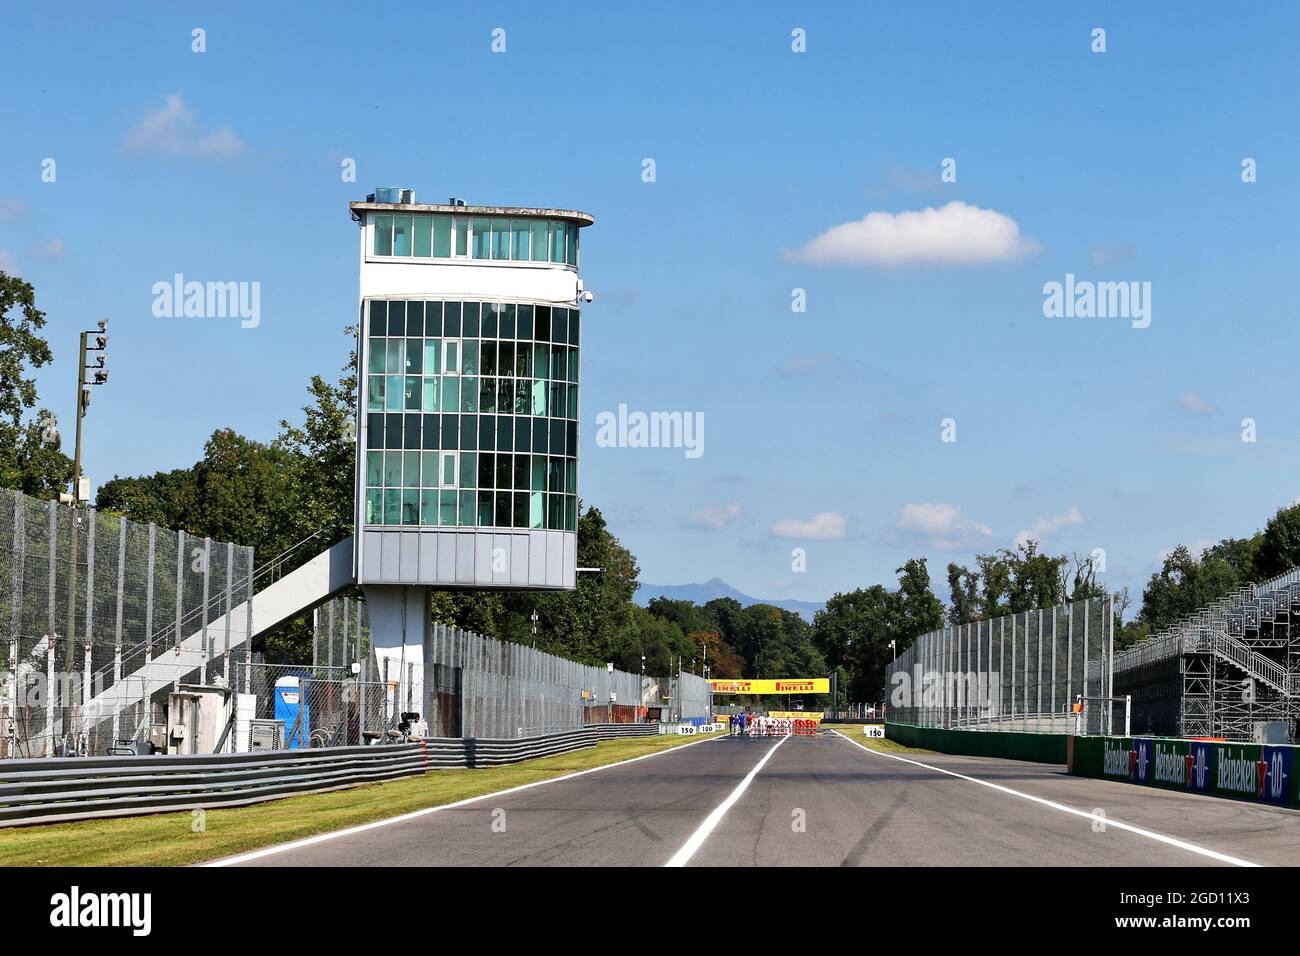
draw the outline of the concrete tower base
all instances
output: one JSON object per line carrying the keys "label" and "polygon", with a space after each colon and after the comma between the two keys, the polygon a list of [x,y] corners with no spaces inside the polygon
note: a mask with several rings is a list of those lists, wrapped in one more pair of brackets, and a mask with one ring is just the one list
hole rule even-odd
{"label": "concrete tower base", "polygon": [[416,711],[426,720],[431,708],[424,676],[426,664],[432,664],[431,588],[411,585],[367,585],[363,588],[369,616],[372,643],[379,680],[387,680],[390,688],[389,713]]}

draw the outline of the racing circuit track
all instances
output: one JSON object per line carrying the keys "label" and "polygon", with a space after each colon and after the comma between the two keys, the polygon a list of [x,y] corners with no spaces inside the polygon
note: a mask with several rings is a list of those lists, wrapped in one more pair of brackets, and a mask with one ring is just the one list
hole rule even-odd
{"label": "racing circuit track", "polygon": [[1287,865],[1300,858],[1300,812],[1067,775],[1063,767],[991,758],[869,752],[847,738],[823,732],[814,737],[712,739],[564,778],[241,855],[216,864],[273,866],[644,865],[742,866],[1005,865],[1117,866]]}

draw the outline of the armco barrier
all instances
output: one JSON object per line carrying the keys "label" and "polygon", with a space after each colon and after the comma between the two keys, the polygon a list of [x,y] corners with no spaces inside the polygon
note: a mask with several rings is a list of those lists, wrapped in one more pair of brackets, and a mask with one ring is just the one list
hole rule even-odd
{"label": "armco barrier", "polygon": [[1164,738],[1076,737],[1070,740],[1069,769],[1072,774],[1208,795],[1283,805],[1300,805],[1300,783],[1293,773],[1297,747],[1290,745],[1271,745]]}
{"label": "armco barrier", "polygon": [[597,740],[602,740],[633,737],[656,736],[659,732],[659,723],[638,723],[636,724],[607,724],[589,725],[587,729],[593,732]]}
{"label": "armco barrier", "polygon": [[600,738],[594,727],[575,731],[517,739],[440,738],[395,745],[268,751],[243,754],[71,758],[3,761],[0,765],[0,826],[144,814],[186,809],[240,806],[300,794],[319,792],[417,775],[433,769],[496,766],[593,747]]}
{"label": "armco barrier", "polygon": [[1004,758],[1048,763],[1063,764],[1067,762],[1069,736],[1062,734],[1044,734],[994,731],[954,730],[886,722],[886,737],[908,746],[950,754]]}

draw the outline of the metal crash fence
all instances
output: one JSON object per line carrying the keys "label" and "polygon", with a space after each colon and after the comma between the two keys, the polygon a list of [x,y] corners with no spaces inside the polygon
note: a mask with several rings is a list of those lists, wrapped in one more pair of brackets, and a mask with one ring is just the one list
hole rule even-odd
{"label": "metal crash fence", "polygon": [[935,630],[922,636],[887,667],[888,720],[924,727],[1048,733],[1108,733],[1123,726],[1124,704],[1113,696],[1113,605],[1108,596]]}
{"label": "metal crash fence", "polygon": [[451,734],[448,692],[445,688],[425,701],[425,673],[433,673],[433,681],[448,679],[438,675],[455,674],[458,682],[460,733],[468,737],[506,738],[559,732],[589,725],[642,722],[657,710],[663,719],[704,718],[709,714],[709,684],[704,678],[685,673],[668,678],[644,676],[606,667],[587,665],[517,643],[502,641],[444,624],[432,625],[428,647],[371,647],[368,615],[365,603],[337,597],[317,610],[313,658],[319,662],[358,663],[359,694],[372,701],[376,686],[397,682],[396,694],[408,711],[435,714],[442,732]]}
{"label": "metal crash fence", "polygon": [[42,757],[61,753],[106,754],[116,739],[140,736],[166,700],[166,690],[131,685],[131,675],[146,664],[174,672],[174,681],[206,683],[229,673],[233,657],[252,631],[253,549],[143,524],[88,508],[79,509],[0,488],[0,660],[3,672],[0,690],[0,757]]}
{"label": "metal crash fence", "polygon": [[[545,652],[441,625],[433,627],[427,655],[416,648],[371,648],[365,603],[337,597],[318,608],[311,665],[268,664],[250,650],[255,581],[273,567],[255,572],[253,549],[168,530],[90,509],[78,509],[0,489],[0,759],[107,755],[121,742],[158,743],[166,731],[168,700],[180,685],[218,685],[244,697],[244,715],[252,720],[276,720],[277,685],[286,677],[300,682],[303,724],[284,741],[307,746],[384,739],[407,712],[421,713],[426,733],[445,736],[518,737],[606,723],[703,718],[708,714],[708,682],[689,674],[658,678],[580,664]],[[244,736],[227,734],[226,746],[244,747]]]}

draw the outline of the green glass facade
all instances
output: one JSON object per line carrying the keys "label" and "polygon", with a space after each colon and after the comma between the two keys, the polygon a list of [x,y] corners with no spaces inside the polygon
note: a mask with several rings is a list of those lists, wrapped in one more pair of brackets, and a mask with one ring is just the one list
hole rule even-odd
{"label": "green glass facade", "polygon": [[577,530],[578,361],[580,314],[578,309],[515,303],[426,300],[370,300],[364,313],[366,446],[364,450],[365,525]]}
{"label": "green glass facade", "polygon": [[578,227],[576,223],[558,220],[428,214],[379,213],[374,216],[372,255],[379,256],[443,259],[468,258],[472,259],[558,263],[577,267],[578,259]]}

